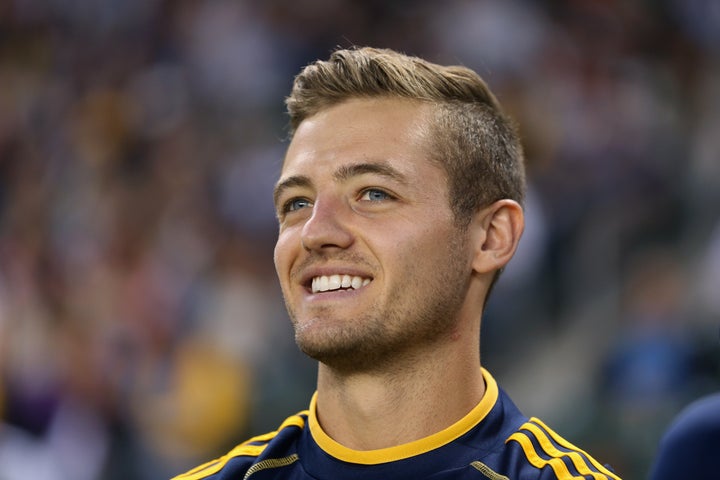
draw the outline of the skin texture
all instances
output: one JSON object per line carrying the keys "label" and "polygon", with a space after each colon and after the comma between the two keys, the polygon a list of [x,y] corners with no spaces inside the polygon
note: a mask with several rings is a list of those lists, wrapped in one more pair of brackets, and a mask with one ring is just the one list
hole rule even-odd
{"label": "skin texture", "polygon": [[[522,231],[522,212],[517,203],[504,199],[478,212],[467,228],[459,228],[450,208],[446,173],[429,159],[427,137],[430,105],[402,99],[351,99],[303,120],[290,143],[274,197],[280,225],[275,254],[275,265],[300,349],[319,361],[317,413],[323,429],[338,442],[355,449],[375,449],[411,441],[441,430],[465,415],[481,398],[485,390],[479,367],[479,331],[483,302],[494,271],[509,261]],[[313,277],[339,274],[360,277],[368,284],[356,289],[312,293],[310,286]]]}

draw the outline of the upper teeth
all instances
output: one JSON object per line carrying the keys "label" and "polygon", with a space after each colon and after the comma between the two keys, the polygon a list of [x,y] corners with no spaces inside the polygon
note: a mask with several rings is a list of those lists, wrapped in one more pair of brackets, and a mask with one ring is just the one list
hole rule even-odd
{"label": "upper teeth", "polygon": [[342,275],[335,275],[314,277],[312,280],[312,292],[314,293],[340,289],[341,288],[350,288],[357,289],[370,283],[371,279],[358,276]]}

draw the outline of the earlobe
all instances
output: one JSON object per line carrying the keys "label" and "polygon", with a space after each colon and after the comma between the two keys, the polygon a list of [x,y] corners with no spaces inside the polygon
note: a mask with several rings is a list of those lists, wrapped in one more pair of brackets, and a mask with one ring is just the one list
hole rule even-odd
{"label": "earlobe", "polygon": [[505,199],[496,202],[478,212],[471,228],[475,229],[473,236],[475,248],[475,254],[473,260],[473,269],[479,273],[490,273],[504,267],[510,260],[515,252],[524,228],[524,216],[522,208],[516,201]]}

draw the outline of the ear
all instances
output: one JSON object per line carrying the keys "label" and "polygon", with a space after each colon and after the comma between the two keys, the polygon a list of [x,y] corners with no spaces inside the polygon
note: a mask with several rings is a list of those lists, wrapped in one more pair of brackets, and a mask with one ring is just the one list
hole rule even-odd
{"label": "ear", "polygon": [[477,273],[492,273],[504,267],[510,260],[515,252],[524,228],[524,216],[522,208],[515,200],[502,199],[477,212],[471,224],[474,249],[474,254],[472,266]]}

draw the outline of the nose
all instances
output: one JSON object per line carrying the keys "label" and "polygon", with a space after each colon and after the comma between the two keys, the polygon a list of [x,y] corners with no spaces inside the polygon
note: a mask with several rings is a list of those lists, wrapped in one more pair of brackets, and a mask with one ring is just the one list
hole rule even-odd
{"label": "nose", "polygon": [[321,251],[334,248],[343,249],[348,248],[353,242],[353,236],[348,226],[349,207],[345,206],[339,199],[326,197],[321,199],[317,198],[313,207],[312,214],[303,226],[301,234],[301,241],[304,248],[309,251]]}

